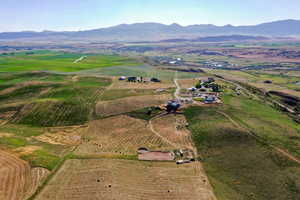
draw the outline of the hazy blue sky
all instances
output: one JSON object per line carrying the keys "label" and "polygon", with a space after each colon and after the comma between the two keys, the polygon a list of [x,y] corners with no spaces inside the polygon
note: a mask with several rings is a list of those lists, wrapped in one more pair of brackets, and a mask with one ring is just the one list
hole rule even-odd
{"label": "hazy blue sky", "polygon": [[210,24],[223,25],[227,24],[240,25],[256,24],[275,20],[286,19],[300,19],[300,0],[0,0],[0,32],[7,31],[32,30],[80,30],[104,27],[124,23],[147,22],[158,22],[168,24],[175,22],[182,25],[197,24]]}

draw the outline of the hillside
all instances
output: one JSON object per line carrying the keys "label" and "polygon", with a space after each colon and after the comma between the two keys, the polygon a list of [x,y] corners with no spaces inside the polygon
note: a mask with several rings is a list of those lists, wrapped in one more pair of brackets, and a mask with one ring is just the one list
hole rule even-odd
{"label": "hillside", "polygon": [[288,36],[300,36],[300,20],[281,20],[283,21],[278,21],[248,26],[237,26],[227,25],[223,26],[207,25],[202,24],[198,25],[182,26],[178,24],[165,25],[158,23],[146,23],[124,24],[116,26],[91,30],[81,31],[57,32],[51,31],[35,32],[31,31],[19,32],[10,32],[0,33],[0,40],[14,40],[18,39],[43,40],[87,40],[110,41],[149,41],[164,40],[178,38],[184,38],[188,39],[206,36],[231,35],[253,35],[277,37]]}

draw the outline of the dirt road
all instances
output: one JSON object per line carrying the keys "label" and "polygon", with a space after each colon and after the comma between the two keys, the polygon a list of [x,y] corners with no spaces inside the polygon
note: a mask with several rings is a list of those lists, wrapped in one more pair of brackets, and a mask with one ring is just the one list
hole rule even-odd
{"label": "dirt road", "polygon": [[175,74],[174,83],[176,85],[176,89],[174,93],[174,98],[175,96],[176,100],[180,100],[180,96],[179,96],[181,88],[178,82],[178,77],[177,79],[178,75],[178,73],[176,70]]}
{"label": "dirt road", "polygon": [[83,56],[81,57],[73,62],[73,63],[77,63],[81,61],[86,58],[87,58],[87,56]]}

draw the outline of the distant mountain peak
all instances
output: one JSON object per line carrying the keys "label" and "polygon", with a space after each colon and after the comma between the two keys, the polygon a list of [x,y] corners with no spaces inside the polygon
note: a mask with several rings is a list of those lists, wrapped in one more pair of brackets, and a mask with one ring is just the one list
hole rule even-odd
{"label": "distant mountain peak", "polygon": [[171,24],[170,25],[170,26],[175,27],[183,27],[179,24],[177,23],[173,23]]}
{"label": "distant mountain peak", "polygon": [[154,22],[150,22],[129,24],[122,24],[106,28],[82,31],[67,31],[59,32],[51,31],[35,32],[31,31],[17,32],[0,33],[0,39],[3,40],[32,39],[46,40],[50,39],[57,40],[71,40],[73,39],[78,40],[113,41],[156,41],[172,39],[189,39],[210,36],[240,35],[259,36],[283,37],[296,36],[300,36],[300,20],[289,19],[285,20],[275,21],[257,25],[245,26],[234,26],[230,24],[223,26],[216,26],[212,24],[200,24],[185,26],[175,23],[168,25]]}

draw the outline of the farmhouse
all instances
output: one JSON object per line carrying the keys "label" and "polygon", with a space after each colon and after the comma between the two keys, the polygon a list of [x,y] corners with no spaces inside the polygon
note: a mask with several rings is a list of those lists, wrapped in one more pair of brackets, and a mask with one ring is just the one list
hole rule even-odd
{"label": "farmhouse", "polygon": [[218,98],[214,95],[210,95],[206,96],[206,97],[204,102],[208,104],[211,103],[215,103],[217,99]]}

